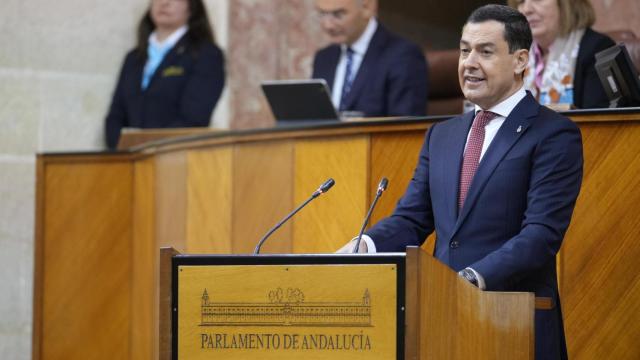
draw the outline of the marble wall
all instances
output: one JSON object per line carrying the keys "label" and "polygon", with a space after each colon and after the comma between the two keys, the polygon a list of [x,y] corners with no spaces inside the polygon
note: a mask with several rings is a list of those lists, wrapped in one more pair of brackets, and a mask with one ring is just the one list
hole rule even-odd
{"label": "marble wall", "polygon": [[[137,22],[148,5],[148,0],[111,1],[37,0],[1,0],[0,5],[0,227],[0,359],[31,359],[35,182],[35,154],[43,152],[99,150],[103,149],[103,121],[110,99],[116,77],[126,51],[134,45]],[[224,48],[228,42],[228,0],[206,0],[219,44]],[[228,94],[224,94],[213,121],[221,126],[227,126],[229,117]]]}
{"label": "marble wall", "polygon": [[314,51],[320,46],[327,44],[321,31],[311,0],[280,0],[276,1],[234,0],[230,2],[229,54],[228,71],[231,81],[228,88],[232,94],[231,106],[233,117],[230,127],[238,129],[273,125],[274,120],[260,88],[260,82],[265,80],[310,78]]}
{"label": "marble wall", "polygon": [[636,0],[591,0],[597,15],[597,19],[594,28],[604,32],[618,30],[632,30],[640,39],[640,1]]}

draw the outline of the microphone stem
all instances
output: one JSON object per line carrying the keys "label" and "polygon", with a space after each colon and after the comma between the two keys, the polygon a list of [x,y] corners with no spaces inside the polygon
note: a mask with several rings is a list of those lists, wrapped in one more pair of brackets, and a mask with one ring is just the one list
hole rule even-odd
{"label": "microphone stem", "polygon": [[258,243],[255,248],[253,254],[255,255],[259,254],[261,247],[268,237],[274,232],[278,229],[287,221],[298,212],[311,201],[321,194],[316,192],[308,198],[305,202],[300,205],[292,212],[268,231]]}
{"label": "microphone stem", "polygon": [[382,195],[382,191],[378,191],[369,209],[364,222],[360,231],[358,235],[357,241],[353,251],[354,253],[358,253],[363,234],[366,227],[367,226],[371,216],[372,212],[375,207],[377,202],[381,196]]}

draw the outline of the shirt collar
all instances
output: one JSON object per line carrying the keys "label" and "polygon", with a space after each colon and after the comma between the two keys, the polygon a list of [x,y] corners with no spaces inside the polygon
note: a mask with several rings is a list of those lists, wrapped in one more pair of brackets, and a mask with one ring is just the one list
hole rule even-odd
{"label": "shirt collar", "polygon": [[[521,88],[509,97],[496,105],[487,110],[505,118],[509,116],[509,115],[521,100],[526,96],[526,92],[523,85]],[[475,105],[475,112],[483,110],[477,105]]]}
{"label": "shirt collar", "polygon": [[[351,48],[355,53],[363,56],[366,52],[373,36],[378,27],[378,23],[375,17],[371,17],[368,22],[367,26],[362,34],[354,43],[350,45]],[[346,52],[347,44],[342,44],[342,50]]]}
{"label": "shirt collar", "polygon": [[156,31],[152,32],[149,37],[149,44],[155,47],[160,48],[172,48],[188,30],[188,25],[183,25],[175,31],[163,41],[161,42],[158,41]]}

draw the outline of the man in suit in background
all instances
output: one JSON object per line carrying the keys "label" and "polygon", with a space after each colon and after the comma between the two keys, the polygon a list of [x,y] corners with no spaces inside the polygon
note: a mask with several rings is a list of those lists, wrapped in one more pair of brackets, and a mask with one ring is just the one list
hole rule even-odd
{"label": "man in suit in background", "polygon": [[[403,251],[408,245],[420,245],[431,232],[436,231],[435,256],[473,284],[485,290],[534,292],[536,296],[552,298],[555,305],[552,310],[537,310],[535,316],[535,343],[536,359],[563,359],[567,357],[558,291],[556,271],[556,257],[569,224],[582,181],[583,161],[581,134],[576,125],[567,118],[539,105],[523,86],[523,74],[527,66],[532,36],[526,18],[512,8],[499,5],[486,5],[473,12],[464,26],[460,42],[459,81],[465,97],[476,105],[476,110],[432,126],[428,131],[413,178],[392,215],[373,226],[366,234],[360,252]],[[346,252],[353,250],[353,240],[339,251]]]}
{"label": "man in suit in background", "polygon": [[318,51],[315,56],[313,67],[313,78],[321,78],[326,80],[332,92],[332,102],[339,111],[350,111],[362,116],[420,116],[426,114],[427,91],[428,82],[426,61],[422,51],[418,46],[390,32],[376,20],[377,0],[316,0],[315,4],[323,29],[330,39],[332,44]]}

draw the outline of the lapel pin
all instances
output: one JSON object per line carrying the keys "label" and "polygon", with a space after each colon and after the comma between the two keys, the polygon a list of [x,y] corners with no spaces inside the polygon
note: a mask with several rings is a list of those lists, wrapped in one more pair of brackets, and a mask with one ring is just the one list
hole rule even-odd
{"label": "lapel pin", "polygon": [[522,127],[523,126],[519,125],[516,131],[518,133],[520,133],[522,131]]}

